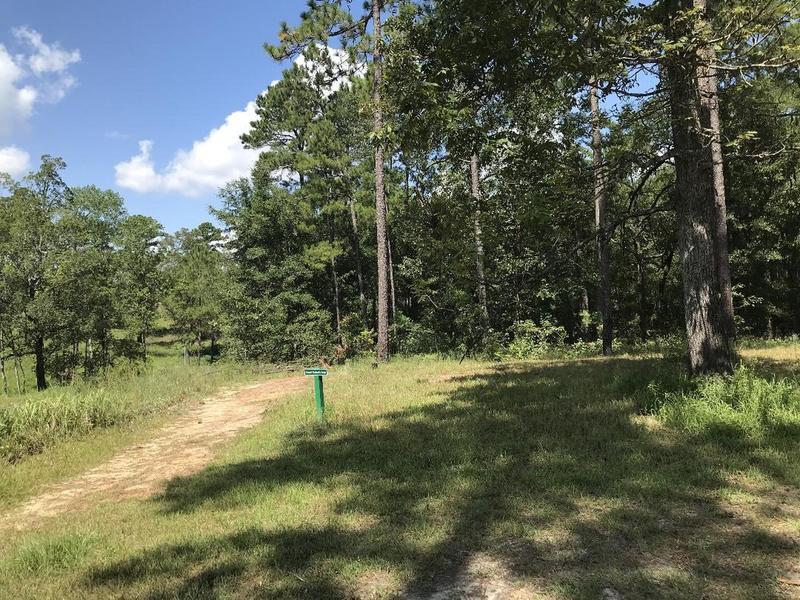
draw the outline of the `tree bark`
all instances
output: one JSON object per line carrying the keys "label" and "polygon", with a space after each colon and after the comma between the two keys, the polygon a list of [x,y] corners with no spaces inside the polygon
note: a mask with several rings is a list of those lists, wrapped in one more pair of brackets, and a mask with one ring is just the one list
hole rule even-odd
{"label": "tree bark", "polygon": [[5,366],[5,343],[4,334],[0,331],[0,374],[2,377],[3,392],[5,396],[9,396],[8,383]]}
{"label": "tree bark", "polygon": [[[726,323],[726,309],[723,305],[719,274],[718,210],[715,189],[714,162],[710,146],[706,141],[706,132],[710,130],[709,112],[703,109],[698,78],[704,72],[698,66],[703,61],[696,50],[689,54],[676,55],[667,66],[675,157],[676,181],[679,198],[679,245],[682,264],[684,302],[688,352],[688,367],[691,374],[731,373],[735,358],[732,333]],[[691,10],[698,4],[705,4],[703,0],[681,0],[672,6]]]}
{"label": "tree bark", "polygon": [[365,292],[361,252],[357,217],[355,209],[355,202],[351,195],[348,200],[350,211],[353,239],[353,247],[355,255],[359,298],[363,324],[364,329],[368,329],[368,314],[367,301]]}
{"label": "tree bark", "polygon": [[471,191],[474,205],[473,212],[474,238],[476,257],[476,275],[477,293],[482,323],[485,331],[489,324],[489,318],[485,270],[485,256],[483,242],[481,218],[481,199],[479,160],[477,154],[473,153],[470,158],[470,169]]}
{"label": "tree bark", "polygon": [[376,351],[378,363],[389,360],[389,293],[386,218],[386,207],[384,177],[384,152],[383,143],[381,139],[383,124],[382,101],[381,97],[382,77],[381,0],[372,0],[372,15],[374,31],[373,65],[374,69],[373,96],[375,147],[375,190],[376,212],[377,274],[378,283],[377,298],[377,344]]}
{"label": "tree bark", "polygon": [[37,334],[34,341],[35,365],[35,370],[37,386],[37,390],[40,391],[46,390],[48,386],[46,378],[45,365],[44,338],[41,334]]}
{"label": "tree bark", "polygon": [[[715,257],[722,315],[722,324],[728,337],[735,338],[735,326],[728,244],[726,199],[724,179],[724,163],[721,139],[721,120],[719,100],[717,70],[712,66],[716,61],[716,52],[712,45],[701,45],[698,53],[700,60],[697,77],[700,99],[701,123],[706,129],[711,155],[713,178],[713,190],[715,203],[714,224]],[[701,10],[701,19],[705,22],[708,9],[708,0],[693,0],[695,9]]]}
{"label": "tree bark", "polygon": [[607,224],[605,170],[602,151],[602,143],[601,120],[596,79],[592,77],[590,81],[590,88],[589,92],[592,127],[592,137],[594,188],[595,222],[598,268],[598,280],[597,301],[602,323],[602,349],[603,355],[610,355],[612,351],[613,337],[613,326],[610,310],[610,243]]}
{"label": "tree bark", "polygon": [[339,289],[337,273],[336,272],[335,260],[332,255],[330,260],[333,284],[334,295],[335,317],[337,340],[338,345],[342,345],[341,326],[341,315],[340,310]]}
{"label": "tree bark", "polygon": [[647,266],[645,260],[640,251],[638,240],[634,238],[633,242],[635,258],[637,267],[637,277],[640,338],[642,342],[646,341],[649,335],[651,319],[650,304],[648,296],[648,289]]}
{"label": "tree bark", "polygon": [[584,319],[589,312],[589,294],[586,287],[582,287],[579,302],[579,322],[581,338],[585,341],[587,340],[589,333],[589,329],[587,321]]}
{"label": "tree bark", "polygon": [[396,293],[393,269],[393,256],[391,242],[391,234],[388,223],[389,219],[388,210],[388,202],[385,200],[387,227],[386,225],[387,235],[387,250],[388,270],[391,305],[391,313],[392,323],[394,323],[396,319]]}

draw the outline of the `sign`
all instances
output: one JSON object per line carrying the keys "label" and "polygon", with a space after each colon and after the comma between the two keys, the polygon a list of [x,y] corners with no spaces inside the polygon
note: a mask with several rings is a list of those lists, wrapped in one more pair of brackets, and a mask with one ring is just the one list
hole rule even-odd
{"label": "sign", "polygon": [[327,369],[321,368],[308,368],[304,370],[304,376],[327,376],[328,372]]}
{"label": "sign", "polygon": [[314,377],[314,392],[317,417],[320,423],[324,421],[324,410],[325,406],[324,399],[323,377],[328,375],[327,369],[321,368],[308,368],[304,370],[304,375]]}

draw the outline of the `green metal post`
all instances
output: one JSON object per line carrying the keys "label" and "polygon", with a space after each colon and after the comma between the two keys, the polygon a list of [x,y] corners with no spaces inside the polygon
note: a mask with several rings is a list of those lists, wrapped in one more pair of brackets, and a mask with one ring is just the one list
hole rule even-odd
{"label": "green metal post", "polygon": [[321,423],[324,419],[324,400],[323,377],[317,374],[314,378],[314,386],[317,418]]}

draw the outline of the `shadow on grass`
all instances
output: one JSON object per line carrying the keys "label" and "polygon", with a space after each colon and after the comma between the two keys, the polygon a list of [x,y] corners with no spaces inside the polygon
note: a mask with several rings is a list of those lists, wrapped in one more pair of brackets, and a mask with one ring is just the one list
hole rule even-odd
{"label": "shadow on grass", "polygon": [[[760,465],[747,444],[718,444],[714,438],[692,440],[647,424],[629,399],[655,378],[673,379],[678,369],[657,360],[616,359],[502,367],[488,373],[449,381],[437,402],[364,420],[335,423],[324,429],[294,431],[276,458],[212,467],[193,477],[174,481],[156,502],[166,514],[231,510],[264,494],[308,483],[332,492],[331,516],[322,524],[311,522],[274,529],[254,527],[219,537],[202,537],[185,544],[164,545],[91,572],[84,582],[93,593],[126,591],[125,597],[186,597],[337,598],[406,595],[421,597],[449,590],[452,598],[473,597],[458,586],[471,571],[476,556],[490,557],[503,571],[475,576],[511,580],[513,589],[568,598],[599,598],[604,587],[613,587],[629,598],[783,597],[776,583],[776,570],[797,552],[788,542],[735,515],[720,504],[718,491],[730,485],[725,475]],[[392,584],[370,583],[369,574],[392,573]],[[781,476],[780,469],[764,467],[774,479]],[[347,493],[334,493],[345,481]]]}

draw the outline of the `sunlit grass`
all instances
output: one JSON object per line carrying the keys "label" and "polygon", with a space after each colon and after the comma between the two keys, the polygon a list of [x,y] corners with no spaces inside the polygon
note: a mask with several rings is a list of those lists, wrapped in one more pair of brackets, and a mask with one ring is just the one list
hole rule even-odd
{"label": "sunlit grass", "polygon": [[[466,580],[506,585],[521,597],[598,599],[607,586],[630,598],[789,598],[775,576],[799,560],[792,538],[799,530],[800,448],[785,443],[793,422],[788,420],[779,438],[769,432],[754,439],[750,430],[714,426],[714,412],[700,429],[684,426],[689,421],[646,416],[676,398],[716,398],[725,402],[753,390],[771,399],[770,384],[749,373],[710,391],[684,379],[680,364],[657,358],[624,358],[527,362],[505,364],[405,358],[374,370],[368,362],[333,369],[326,380],[327,424],[316,424],[311,389],[270,411],[263,422],[226,447],[211,466],[197,475],[173,481],[161,496],[145,501],[113,502],[44,523],[30,533],[11,532],[0,541],[0,597],[239,598],[387,598],[411,592],[423,597],[437,591],[457,589]],[[667,400],[647,406],[645,400],[654,393]],[[53,569],[39,566],[52,555]]]}

